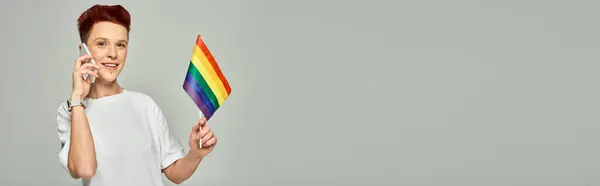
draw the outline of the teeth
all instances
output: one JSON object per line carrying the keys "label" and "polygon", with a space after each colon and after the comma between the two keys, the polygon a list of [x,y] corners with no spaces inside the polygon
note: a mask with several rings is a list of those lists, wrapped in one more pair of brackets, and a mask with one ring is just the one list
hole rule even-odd
{"label": "teeth", "polygon": [[111,67],[115,67],[117,65],[115,64],[105,64],[105,66]]}

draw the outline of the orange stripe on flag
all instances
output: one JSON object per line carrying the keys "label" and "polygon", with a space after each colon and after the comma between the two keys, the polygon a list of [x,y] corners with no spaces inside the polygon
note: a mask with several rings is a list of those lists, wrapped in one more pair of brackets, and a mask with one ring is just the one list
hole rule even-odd
{"label": "orange stripe on flag", "polygon": [[227,92],[227,94],[230,94],[231,92],[231,88],[220,69],[220,68],[216,62],[216,61],[206,45],[201,38],[202,37],[198,37],[196,44],[202,51],[214,69],[216,74],[219,78],[223,84]]}

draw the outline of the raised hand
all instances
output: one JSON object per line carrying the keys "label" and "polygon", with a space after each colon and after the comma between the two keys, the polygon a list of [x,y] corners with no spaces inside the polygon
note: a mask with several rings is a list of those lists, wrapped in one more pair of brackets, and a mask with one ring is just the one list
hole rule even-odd
{"label": "raised hand", "polygon": [[[190,154],[191,154],[200,159],[204,158],[207,155],[213,150],[217,142],[217,138],[214,134],[211,129],[206,123],[206,118],[202,117],[192,128],[189,139],[190,150]],[[202,147],[199,146],[202,145]]]}
{"label": "raised hand", "polygon": [[87,80],[84,80],[83,77],[84,74],[88,74],[97,78],[98,78],[97,70],[101,67],[98,65],[86,62],[92,59],[92,57],[88,55],[85,55],[78,58],[75,63],[74,70],[72,75],[73,79],[71,99],[76,99],[81,100],[86,97],[89,92],[91,85],[91,78],[87,78]]}

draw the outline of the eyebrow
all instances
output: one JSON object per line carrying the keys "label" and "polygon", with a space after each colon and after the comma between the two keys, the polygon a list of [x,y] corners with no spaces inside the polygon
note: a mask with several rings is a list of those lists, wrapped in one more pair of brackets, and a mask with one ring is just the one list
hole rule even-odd
{"label": "eyebrow", "polygon": [[[94,39],[94,41],[101,40],[99,39],[105,40],[109,40],[106,38],[102,37],[98,37]],[[125,42],[127,45],[128,41],[123,39],[122,39],[117,41],[118,42]]]}

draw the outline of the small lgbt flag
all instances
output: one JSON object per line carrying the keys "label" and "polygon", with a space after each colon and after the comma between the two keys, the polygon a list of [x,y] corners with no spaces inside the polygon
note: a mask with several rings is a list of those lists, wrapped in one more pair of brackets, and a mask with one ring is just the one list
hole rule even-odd
{"label": "small lgbt flag", "polygon": [[231,89],[228,82],[224,76],[214,58],[203,41],[200,35],[198,35],[197,39],[189,65],[186,77],[183,86],[184,91],[189,95],[201,112],[206,118],[207,120],[211,118],[219,107],[221,106],[231,93]]}

